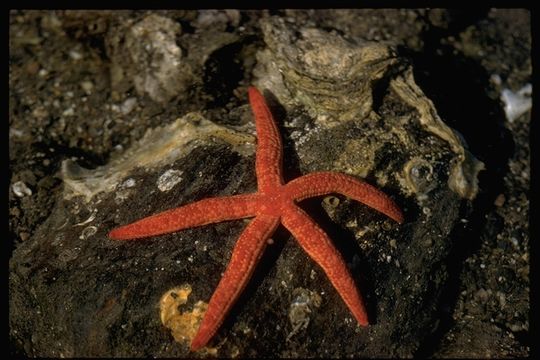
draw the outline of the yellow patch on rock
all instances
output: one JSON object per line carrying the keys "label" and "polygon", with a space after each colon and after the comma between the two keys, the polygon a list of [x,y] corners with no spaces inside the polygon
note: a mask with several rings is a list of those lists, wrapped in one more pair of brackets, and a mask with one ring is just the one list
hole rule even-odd
{"label": "yellow patch on rock", "polygon": [[[159,302],[160,312],[160,318],[163,325],[171,330],[171,334],[178,343],[190,343],[195,336],[204,315],[207,309],[208,304],[202,301],[198,301],[194,306],[192,311],[181,311],[180,307],[186,303],[192,289],[188,283],[169,290],[163,294]],[[209,354],[216,353],[218,349],[206,347],[206,350]]]}

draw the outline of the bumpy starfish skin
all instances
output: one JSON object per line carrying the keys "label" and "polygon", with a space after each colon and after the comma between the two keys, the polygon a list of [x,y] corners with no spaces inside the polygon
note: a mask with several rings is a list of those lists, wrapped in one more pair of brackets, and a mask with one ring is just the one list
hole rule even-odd
{"label": "bumpy starfish skin", "polygon": [[249,280],[269,238],[280,222],[287,228],[310,257],[320,265],[360,325],[368,326],[368,319],[362,298],[343,259],[323,230],[295,203],[307,198],[330,193],[339,193],[363,203],[388,216],[399,223],[403,223],[403,216],[399,208],[387,195],[368,184],[345,174],[330,172],[311,173],[284,184],[282,174],[282,145],[277,126],[261,93],[252,86],[249,90],[249,97],[255,119],[258,140],[256,156],[258,193],[205,199],[174,209],[168,210],[115,229],[108,234],[110,238],[118,240],[134,239],[173,232],[188,228],[229,220],[254,217],[240,236],[235,246],[229,263],[211,299],[199,329],[191,344],[191,350],[195,351],[205,346],[216,332]]}

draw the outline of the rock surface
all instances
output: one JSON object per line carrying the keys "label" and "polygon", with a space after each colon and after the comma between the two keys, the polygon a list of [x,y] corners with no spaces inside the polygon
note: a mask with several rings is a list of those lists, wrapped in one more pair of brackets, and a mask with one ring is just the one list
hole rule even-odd
{"label": "rock surface", "polygon": [[[105,236],[112,227],[205,197],[254,191],[254,129],[245,91],[252,82],[265,91],[285,142],[285,181],[312,171],[333,170],[364,178],[394,197],[406,214],[406,224],[399,226],[363,206],[342,197],[330,196],[303,203],[303,207],[323,226],[343,254],[367,302],[372,325],[360,329],[324,275],[283,229],[277,231],[254,277],[208,349],[196,356],[245,357],[384,357],[424,355],[523,355],[527,353],[528,309],[528,240],[523,218],[489,206],[501,191],[513,191],[505,198],[527,216],[527,149],[517,152],[509,166],[514,175],[499,186],[482,177],[480,157],[486,165],[486,176],[505,176],[498,162],[512,157],[495,159],[466,125],[461,128],[462,136],[443,122],[453,115],[424,82],[424,64],[415,49],[431,50],[433,36],[449,41],[445,31],[480,38],[489,21],[503,27],[508,18],[496,11],[478,15],[476,30],[461,30],[462,22],[475,22],[451,12],[423,11],[358,11],[368,23],[383,18],[403,21],[401,37],[391,26],[368,32],[341,11],[284,12],[272,17],[265,12],[209,11],[163,12],[15,12],[11,14],[12,69],[10,107],[10,156],[13,174],[10,191],[10,220],[14,249],[10,262],[10,333],[13,354],[41,356],[188,356],[189,337],[229,258],[244,221],[227,222],[133,242],[114,242]],[[509,266],[494,279],[477,282],[470,279],[486,272],[470,266],[478,261],[490,270],[498,253]],[[480,321],[465,322],[473,308],[467,305],[467,295],[475,296],[471,304],[487,304]],[[476,329],[487,329],[483,338],[469,347],[459,342]],[[22,145],[36,136],[43,155],[26,154]],[[58,53],[58,48],[72,60],[62,65],[45,52]],[[495,224],[502,215],[504,225],[489,226],[491,233],[482,233],[486,216]],[[35,49],[41,43],[38,61],[30,60],[22,48]],[[528,112],[511,122],[511,131],[530,120]],[[494,320],[490,315],[517,305],[517,319],[506,310]],[[505,144],[497,130],[488,130],[491,141]],[[487,241],[468,247],[462,240],[478,237]],[[427,34],[414,26],[420,18],[433,33]],[[512,278],[520,284],[516,290],[505,286]],[[22,121],[28,116],[36,128],[27,128]],[[474,60],[474,53],[464,46],[464,56]],[[42,90],[26,93],[25,83]],[[453,310],[456,326],[446,318]],[[529,21],[523,12],[512,16]],[[43,94],[58,94],[53,102]],[[454,49],[469,44],[456,41]],[[517,140],[527,134],[514,131]],[[512,81],[525,80],[511,73]],[[53,178],[56,169],[62,182]],[[333,22],[337,13],[343,21]]]}

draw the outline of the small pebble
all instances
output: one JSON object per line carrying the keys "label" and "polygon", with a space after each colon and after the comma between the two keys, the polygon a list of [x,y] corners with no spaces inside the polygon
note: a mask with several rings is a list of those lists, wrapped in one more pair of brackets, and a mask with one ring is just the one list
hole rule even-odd
{"label": "small pebble", "polygon": [[69,108],[63,111],[62,115],[65,116],[73,116],[75,113],[74,108],[72,107]]}
{"label": "small pebble", "polygon": [[26,65],[26,71],[27,71],[29,75],[34,75],[38,72],[40,68],[40,64],[36,61],[32,61]]}
{"label": "small pebble", "polygon": [[19,217],[21,213],[21,211],[18,207],[17,207],[10,208],[10,212],[9,210],[10,215],[15,217]]}
{"label": "small pebble", "polygon": [[518,239],[514,237],[511,237],[510,240],[515,247],[517,247],[519,244]]}
{"label": "small pebble", "polygon": [[93,83],[90,81],[84,81],[80,83],[81,88],[88,94],[90,94],[92,91],[94,87]]}
{"label": "small pebble", "polygon": [[532,91],[532,84],[527,84],[515,93],[509,89],[503,89],[500,98],[505,103],[504,109],[507,118],[511,123],[526,112],[529,111],[532,106],[532,101],[531,97]]}
{"label": "small pebble", "polygon": [[504,205],[506,198],[505,200],[505,195],[501,193],[501,194],[498,195],[494,202],[494,205],[498,207],[502,207]]}
{"label": "small pebble", "polygon": [[127,115],[128,114],[134,109],[137,104],[137,99],[134,97],[130,97],[125,100],[120,107],[120,111],[123,115]]}
{"label": "small pebble", "polygon": [[70,52],[69,50],[69,56],[74,60],[79,60],[83,58],[83,55],[79,52],[75,50],[71,50]]}
{"label": "small pebble", "polygon": [[490,81],[494,84],[499,86],[503,83],[502,82],[500,75],[496,74],[492,74],[490,77]]}

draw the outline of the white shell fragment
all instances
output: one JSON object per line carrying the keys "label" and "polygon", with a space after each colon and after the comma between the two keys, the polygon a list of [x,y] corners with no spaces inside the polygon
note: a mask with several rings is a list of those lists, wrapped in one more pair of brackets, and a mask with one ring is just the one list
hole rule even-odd
{"label": "white shell fragment", "polygon": [[15,195],[19,197],[29,196],[32,195],[32,190],[22,181],[16,181],[12,186],[12,190]]}
{"label": "white shell fragment", "polygon": [[170,190],[177,184],[182,181],[182,177],[180,176],[184,173],[182,171],[174,169],[169,169],[160,176],[157,181],[157,185],[158,189],[162,192],[166,192]]}
{"label": "white shell fragment", "polygon": [[97,227],[95,226],[89,226],[85,228],[84,228],[79,237],[81,239],[87,239],[92,236],[95,235],[97,231]]}
{"label": "white shell fragment", "polygon": [[514,93],[514,92],[506,88],[502,90],[501,95],[501,100],[505,103],[504,109],[506,116],[509,122],[512,122],[523,114],[530,110],[532,106],[532,85],[528,83],[518,91]]}

